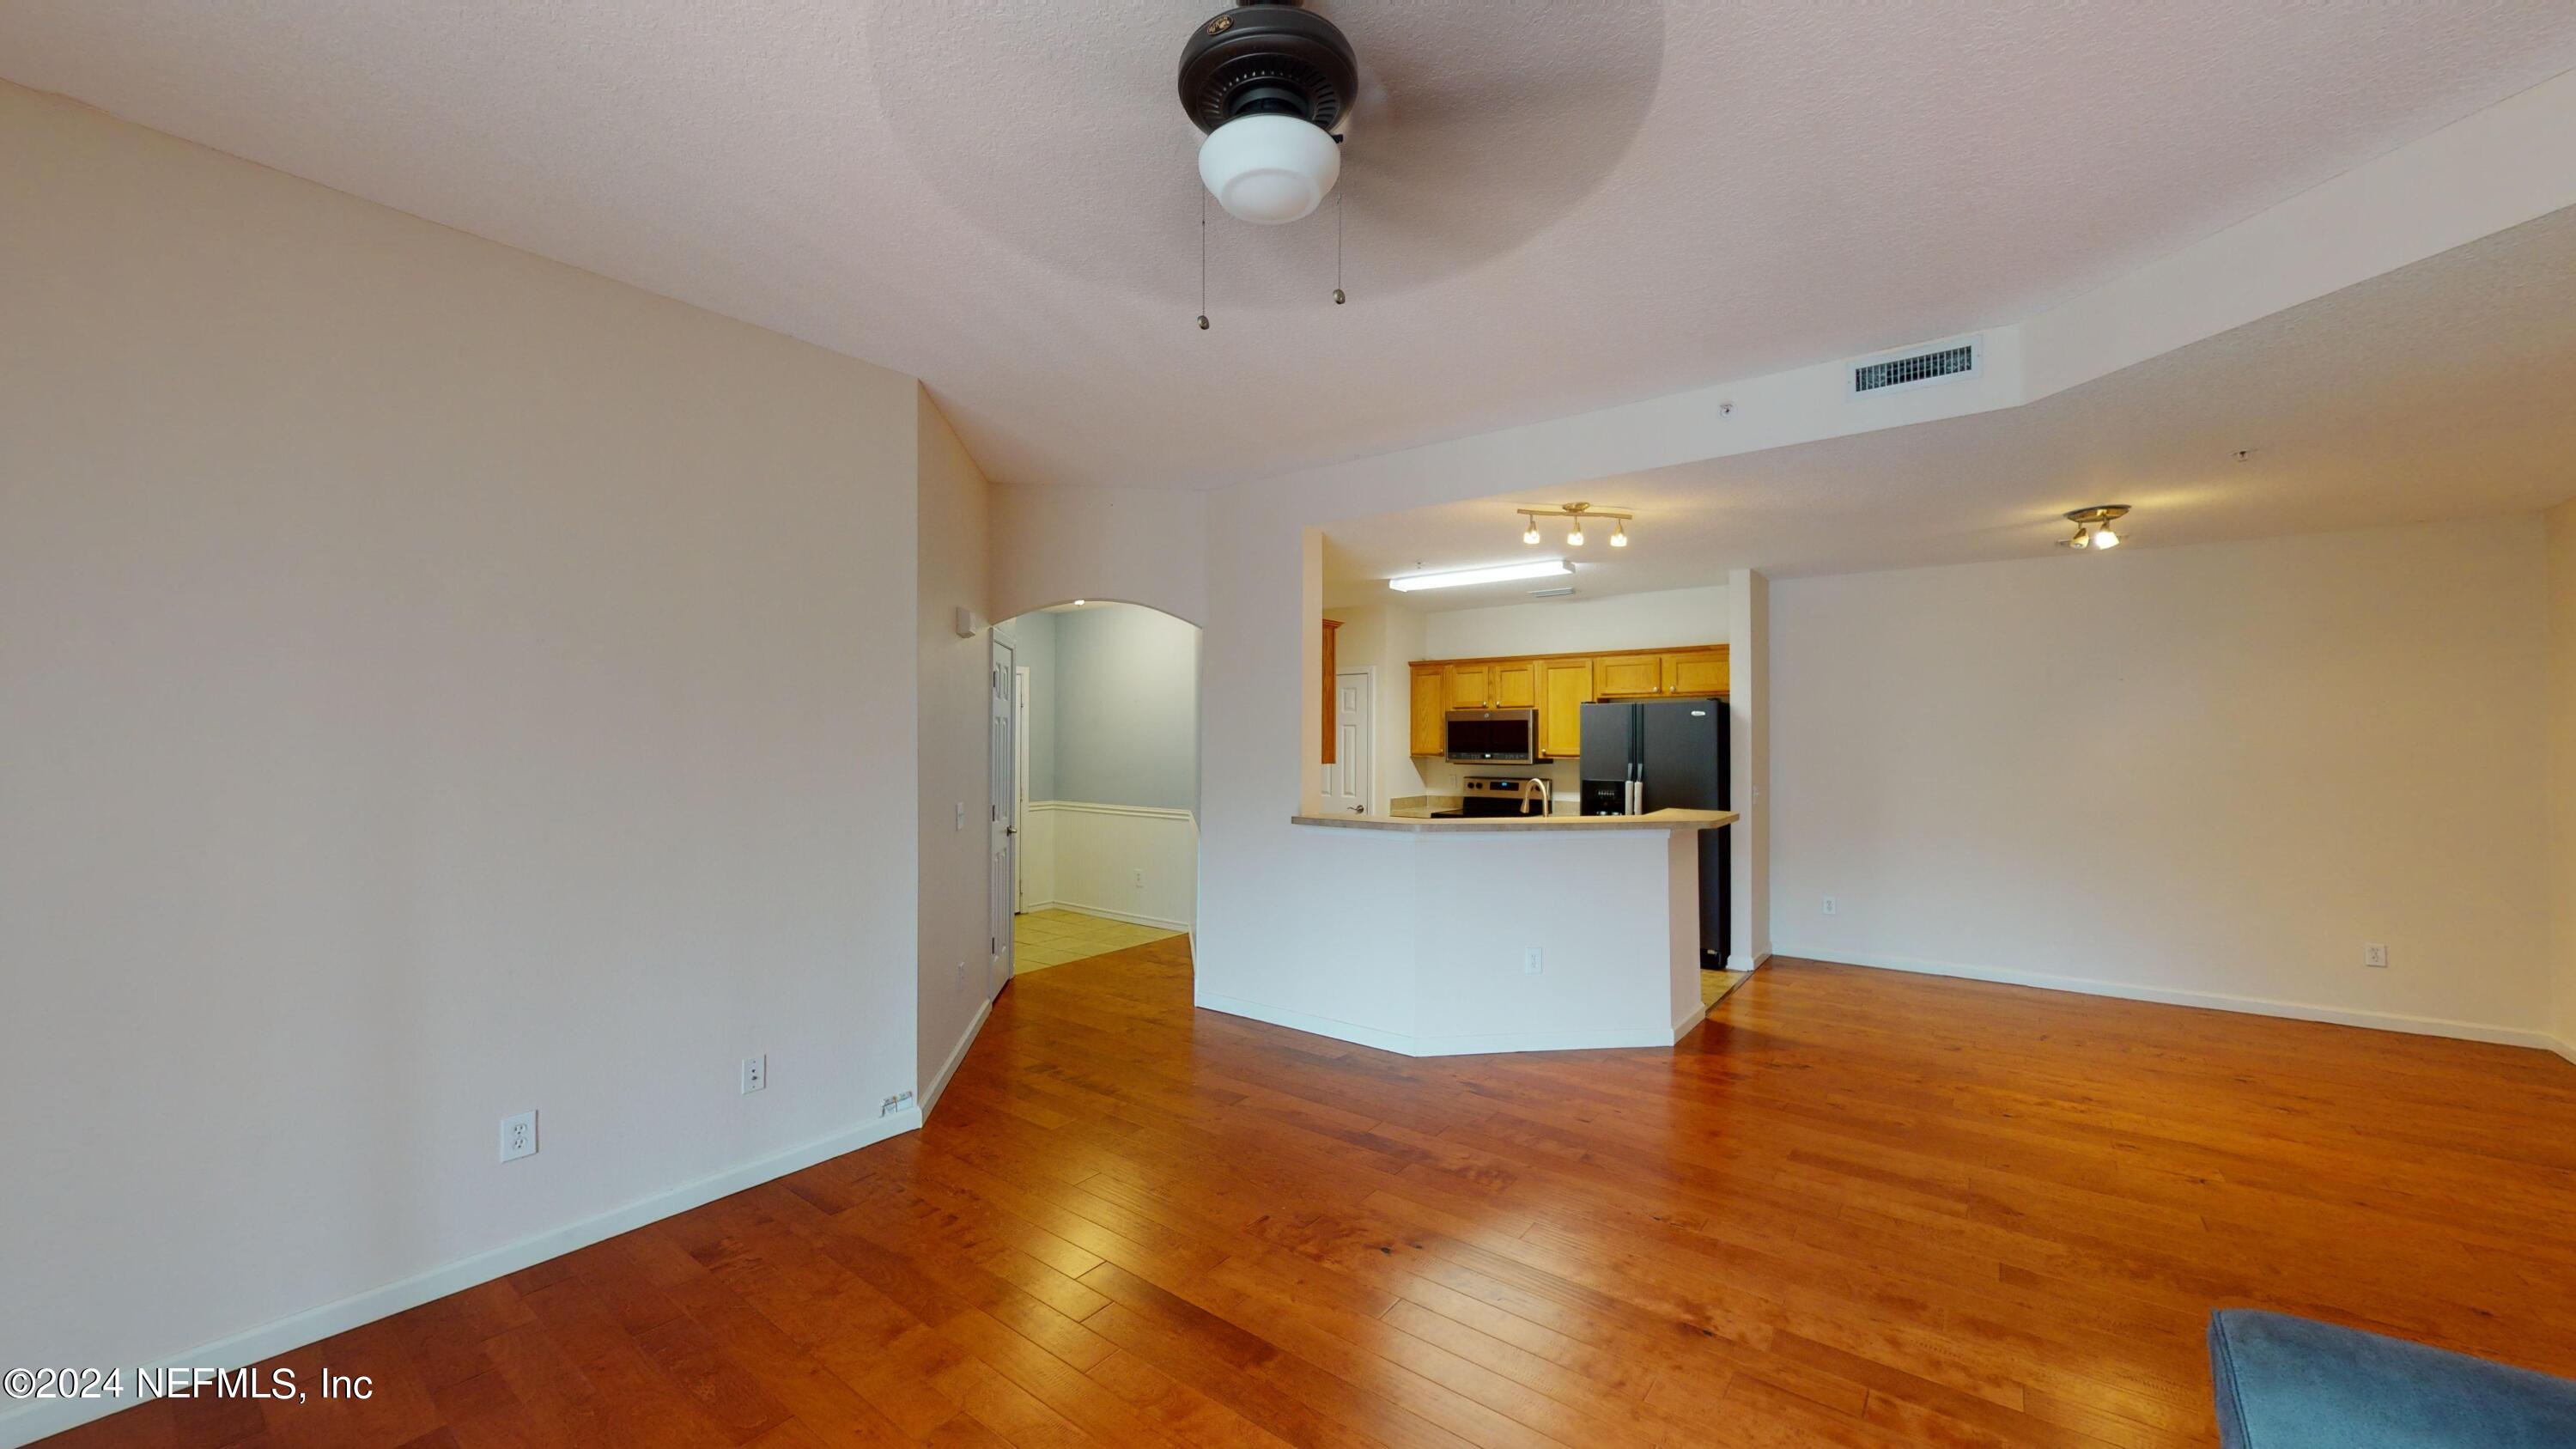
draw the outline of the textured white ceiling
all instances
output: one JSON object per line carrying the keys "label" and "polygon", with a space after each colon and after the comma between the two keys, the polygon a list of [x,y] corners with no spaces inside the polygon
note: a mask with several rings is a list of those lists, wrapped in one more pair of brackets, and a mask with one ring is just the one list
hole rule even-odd
{"label": "textured white ceiling", "polygon": [[2550,3],[2165,3],[1658,4],[1653,0],[1329,0],[1375,86],[1351,125],[1345,307],[1332,308],[1332,211],[1276,232],[1219,219],[1211,229],[1213,331],[1198,332],[1194,139],[1170,83],[1181,41],[1213,0],[551,0],[223,0],[15,0],[0,7],[0,74],[381,202],[924,377],[990,474],[1009,481],[1204,486],[1921,340],[2030,314],[2576,63],[2576,6]]}
{"label": "textured white ceiling", "polygon": [[2096,503],[2131,503],[2124,551],[2542,508],[2576,491],[2576,411],[2565,398],[2576,369],[2576,208],[2549,215],[2028,405],[1598,481],[1565,494],[1638,511],[1629,549],[1563,549],[1558,526],[1539,548],[1523,547],[1513,504],[1556,501],[1531,495],[1455,504],[1338,525],[1327,532],[1327,597],[1332,604],[1389,603],[1421,611],[1525,602],[1528,582],[1397,596],[1381,580],[1419,567],[1460,568],[1549,553],[1576,559],[1583,597],[1705,585],[1742,566],[1783,576],[2050,555],[2070,529],[2061,513]]}

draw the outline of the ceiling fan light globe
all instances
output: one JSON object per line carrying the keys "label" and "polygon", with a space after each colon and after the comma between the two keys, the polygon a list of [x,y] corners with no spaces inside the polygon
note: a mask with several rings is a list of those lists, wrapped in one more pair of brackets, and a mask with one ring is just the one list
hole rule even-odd
{"label": "ceiling fan light globe", "polygon": [[1261,224],[1281,224],[1301,219],[1314,211],[1337,183],[1340,163],[1339,148],[1325,131],[1308,121],[1290,115],[1266,113],[1237,117],[1208,134],[1200,147],[1197,166],[1204,185],[1224,210],[1239,220]]}

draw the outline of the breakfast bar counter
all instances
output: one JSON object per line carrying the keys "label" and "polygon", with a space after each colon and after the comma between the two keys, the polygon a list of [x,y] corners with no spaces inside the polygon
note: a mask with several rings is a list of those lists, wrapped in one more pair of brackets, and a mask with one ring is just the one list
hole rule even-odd
{"label": "breakfast bar counter", "polygon": [[1636,815],[1579,815],[1557,814],[1516,816],[1448,817],[1346,813],[1291,816],[1292,825],[1425,834],[1587,832],[1652,830],[1693,831],[1721,828],[1738,820],[1737,812],[1720,810],[1664,809]]}

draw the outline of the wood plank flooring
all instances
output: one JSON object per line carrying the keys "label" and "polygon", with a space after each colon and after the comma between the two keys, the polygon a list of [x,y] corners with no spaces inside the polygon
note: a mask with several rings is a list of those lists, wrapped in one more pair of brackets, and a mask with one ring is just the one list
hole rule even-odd
{"label": "wood plank flooring", "polygon": [[1184,937],[1017,979],[925,1129],[284,1357],[307,1380],[322,1366],[375,1376],[374,1400],[293,1406],[160,1401],[64,1436],[62,1445],[243,1446],[1180,1446],[2168,1446],[2212,1443],[2202,1322],[2214,1305],[2263,1305],[2366,1326],[2576,1376],[2576,1067],[2536,1052],[1795,962],[1763,970],[1678,1050],[1413,1061],[1191,1009]]}

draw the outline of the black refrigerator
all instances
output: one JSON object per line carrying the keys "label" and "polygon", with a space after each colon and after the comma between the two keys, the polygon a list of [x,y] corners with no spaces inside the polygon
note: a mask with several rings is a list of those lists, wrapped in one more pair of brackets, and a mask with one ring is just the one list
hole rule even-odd
{"label": "black refrigerator", "polygon": [[[1586,816],[1630,813],[1628,783],[1640,784],[1637,813],[1669,808],[1729,810],[1729,716],[1725,700],[1702,698],[1585,704],[1581,709],[1580,810]],[[1701,962],[1705,969],[1724,967],[1730,940],[1731,867],[1728,828],[1697,832],[1700,895]]]}

